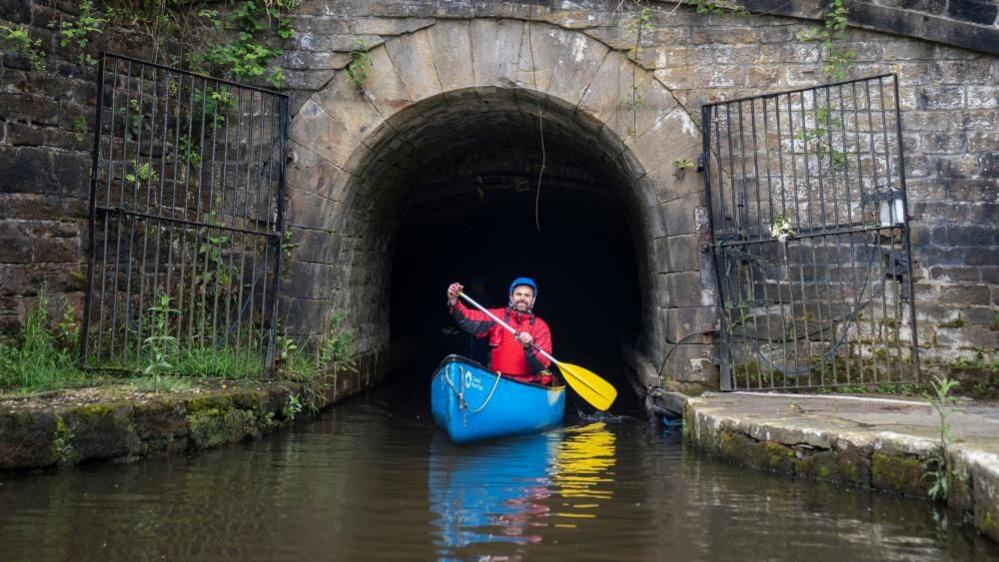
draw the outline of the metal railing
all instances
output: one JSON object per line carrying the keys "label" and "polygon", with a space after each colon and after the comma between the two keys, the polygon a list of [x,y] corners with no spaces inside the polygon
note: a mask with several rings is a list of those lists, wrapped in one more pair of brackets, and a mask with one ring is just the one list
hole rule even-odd
{"label": "metal railing", "polygon": [[188,364],[218,376],[270,371],[274,363],[276,316],[284,226],[283,221],[284,162],[288,99],[286,95],[117,55],[103,54],[100,63],[90,202],[89,267],[81,356],[84,369],[143,371],[168,355],[178,369]]}
{"label": "metal railing", "polygon": [[919,366],[898,91],[895,75],[885,75],[704,105],[702,111],[704,130],[704,169],[709,200],[715,262],[720,288],[722,388],[759,390],[889,384],[918,380]]}

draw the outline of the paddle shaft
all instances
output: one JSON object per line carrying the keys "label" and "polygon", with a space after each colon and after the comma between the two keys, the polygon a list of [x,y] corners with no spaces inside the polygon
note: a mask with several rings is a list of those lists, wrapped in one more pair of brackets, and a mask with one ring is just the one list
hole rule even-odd
{"label": "paddle shaft", "polygon": [[[464,299],[491,318],[494,321],[514,335],[516,336],[518,332],[502,320],[473,299],[460,291],[457,295]],[[559,365],[559,361],[544,350],[532,343],[531,346],[546,358],[553,362],[554,364]]]}

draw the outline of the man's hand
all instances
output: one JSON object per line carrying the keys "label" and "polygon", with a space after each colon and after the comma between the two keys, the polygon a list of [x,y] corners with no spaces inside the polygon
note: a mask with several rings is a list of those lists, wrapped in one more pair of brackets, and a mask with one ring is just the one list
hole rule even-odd
{"label": "man's hand", "polygon": [[458,294],[463,290],[463,286],[459,283],[455,282],[448,287],[447,292],[448,304],[453,307],[456,303],[458,298]]}
{"label": "man's hand", "polygon": [[526,348],[530,347],[533,343],[533,339],[530,333],[525,332],[521,332],[516,335],[517,341]]}

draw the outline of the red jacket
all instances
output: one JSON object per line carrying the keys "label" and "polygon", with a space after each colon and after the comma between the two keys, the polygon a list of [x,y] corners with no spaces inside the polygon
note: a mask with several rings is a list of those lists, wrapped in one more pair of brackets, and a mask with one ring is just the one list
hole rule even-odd
{"label": "red jacket", "polygon": [[[480,338],[487,338],[491,347],[490,369],[517,378],[526,379],[550,366],[551,362],[532,347],[525,347],[519,343],[511,333],[480,311],[467,308],[463,303],[457,300],[455,305],[449,308],[460,328]],[[549,327],[542,319],[530,313],[518,312],[510,308],[496,308],[489,311],[519,332],[527,332],[533,337],[533,343],[551,355],[552,345]]]}

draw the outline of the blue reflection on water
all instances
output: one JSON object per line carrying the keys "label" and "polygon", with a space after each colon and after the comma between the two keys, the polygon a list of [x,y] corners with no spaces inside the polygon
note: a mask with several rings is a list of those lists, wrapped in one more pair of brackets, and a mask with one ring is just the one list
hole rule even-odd
{"label": "blue reflection on water", "polygon": [[550,479],[560,439],[560,432],[550,432],[502,440],[470,447],[457,447],[451,444],[443,434],[436,435],[431,447],[429,479],[429,497],[432,510],[437,516],[432,523],[438,528],[436,543],[443,555],[453,554],[454,549],[485,542],[512,542],[516,543],[539,542],[542,536],[531,531],[545,524],[539,520],[549,512]]}
{"label": "blue reflection on water", "polygon": [[615,456],[615,436],[600,422],[581,427],[573,427],[482,444],[474,447],[456,447],[442,434],[436,435],[431,447],[428,484],[431,511],[435,514],[435,544],[441,557],[455,557],[460,549],[478,544],[492,543],[533,544],[542,542],[545,529],[576,528],[587,520],[595,519],[601,503],[611,499]]}

